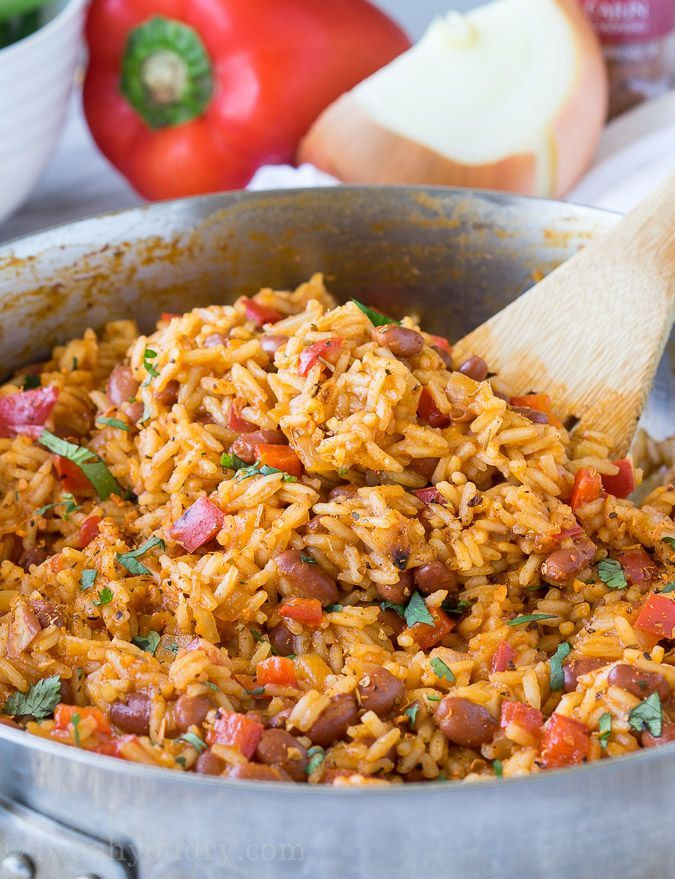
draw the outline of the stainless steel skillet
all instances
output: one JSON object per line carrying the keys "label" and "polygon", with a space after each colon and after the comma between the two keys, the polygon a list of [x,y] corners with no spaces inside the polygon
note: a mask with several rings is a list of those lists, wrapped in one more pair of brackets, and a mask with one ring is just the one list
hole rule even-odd
{"label": "stainless steel skillet", "polygon": [[[598,879],[666,879],[674,874],[675,748],[666,747],[587,767],[503,782],[412,785],[399,788],[354,790],[230,782],[171,773],[81,752],[0,727],[0,876],[57,879],[97,876],[101,879],[205,879],[209,877],[409,878],[418,875],[488,879]],[[289,287],[322,270],[338,297],[356,296],[394,314],[419,310],[430,330],[458,338],[518,295],[538,277],[615,221],[614,215],[559,203],[448,188],[347,188],[254,194],[238,193],[167,203],[84,221],[31,236],[0,248],[0,359],[5,371],[45,355],[50,345],[114,317],[133,316],[147,329],[160,313],[229,299],[265,286]],[[673,414],[666,383],[652,401],[652,416]]]}

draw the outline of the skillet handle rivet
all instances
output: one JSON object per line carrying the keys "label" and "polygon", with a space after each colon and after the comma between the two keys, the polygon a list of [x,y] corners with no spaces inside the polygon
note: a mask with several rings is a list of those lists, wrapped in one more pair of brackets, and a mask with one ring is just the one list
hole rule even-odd
{"label": "skillet handle rivet", "polygon": [[0,865],[2,879],[34,879],[35,875],[35,868],[33,862],[26,854],[20,853],[12,853],[5,856]]}
{"label": "skillet handle rivet", "polygon": [[74,878],[77,879],[100,879],[99,875],[93,874],[81,874]]}

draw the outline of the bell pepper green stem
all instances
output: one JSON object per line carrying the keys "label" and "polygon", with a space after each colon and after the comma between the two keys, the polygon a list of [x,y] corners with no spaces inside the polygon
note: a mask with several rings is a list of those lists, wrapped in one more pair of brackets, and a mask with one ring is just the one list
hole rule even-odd
{"label": "bell pepper green stem", "polygon": [[184,123],[201,115],[209,104],[213,91],[213,75],[212,62],[200,37],[194,29],[179,21],[156,16],[143,23],[130,32],[123,57],[120,84],[121,91],[136,111],[152,129],[159,129]]}
{"label": "bell pepper green stem", "polygon": [[51,0],[3,0],[0,3],[0,21],[5,21],[11,18],[35,11],[46,5]]}

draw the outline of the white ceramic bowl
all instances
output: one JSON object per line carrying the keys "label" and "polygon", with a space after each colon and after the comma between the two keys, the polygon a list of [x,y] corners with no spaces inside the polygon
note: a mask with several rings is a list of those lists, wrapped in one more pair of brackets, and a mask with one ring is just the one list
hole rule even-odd
{"label": "white ceramic bowl", "polygon": [[54,146],[61,128],[76,65],[80,57],[85,0],[56,0],[52,6],[51,19],[37,31],[24,39],[0,50],[0,222],[16,209],[27,197],[36,183]]}

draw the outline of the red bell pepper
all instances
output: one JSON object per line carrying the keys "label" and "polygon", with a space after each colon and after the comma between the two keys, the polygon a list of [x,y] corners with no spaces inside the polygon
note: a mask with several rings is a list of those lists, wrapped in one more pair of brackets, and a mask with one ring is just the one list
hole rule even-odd
{"label": "red bell pepper", "polygon": [[258,429],[257,425],[250,422],[240,416],[234,403],[232,403],[228,413],[228,427],[239,434],[252,432]]}
{"label": "red bell pepper", "polygon": [[321,604],[318,599],[297,597],[287,600],[279,607],[279,611],[280,616],[297,621],[311,627],[316,627],[321,621],[323,613]]}
{"label": "red bell pepper", "polygon": [[449,341],[444,337],[436,336],[438,335],[429,334],[429,338],[432,345],[436,347],[440,348],[450,355],[452,351],[452,347]]}
{"label": "red bell pepper", "polygon": [[86,548],[95,538],[99,532],[99,525],[102,520],[100,516],[90,516],[84,521],[80,527],[78,538],[78,544],[81,549]]}
{"label": "red bell pepper", "polygon": [[491,670],[493,673],[506,671],[511,663],[515,660],[516,654],[512,647],[505,641],[500,641],[492,657],[491,664]]}
{"label": "red bell pepper", "polygon": [[417,413],[420,419],[432,427],[444,428],[450,425],[451,419],[445,414],[438,409],[430,392],[425,386],[422,390],[418,404]]}
{"label": "red bell pepper", "polygon": [[263,726],[252,718],[240,713],[224,713],[216,719],[212,728],[207,732],[207,741],[209,745],[220,743],[238,748],[245,757],[249,758],[253,756],[263,732]]}
{"label": "red bell pepper", "polygon": [[619,468],[619,472],[614,475],[603,474],[601,478],[603,487],[608,493],[613,495],[618,498],[627,498],[635,489],[635,476],[632,462],[628,459],[613,461],[613,464]]}
{"label": "red bell pepper", "polygon": [[97,708],[88,706],[84,707],[59,703],[54,710],[54,721],[56,729],[62,730],[66,730],[72,722],[74,715],[79,715],[80,719],[91,718],[95,719],[95,728],[97,732],[109,734],[111,730],[110,724],[106,716]]}
{"label": "red bell pepper", "polygon": [[84,107],[90,129],[101,150],[143,196],[154,200],[243,187],[261,164],[292,162],[300,140],[323,109],[343,93],[409,48],[410,42],[398,26],[366,0],[212,0],[190,3],[166,0],[92,0],[85,29],[89,47],[89,64],[84,87]]}
{"label": "red bell pepper", "polygon": [[297,679],[295,671],[295,667],[292,659],[286,657],[272,656],[258,663],[256,667],[256,679],[258,685],[263,686],[270,684],[275,684],[285,686],[297,686]]}
{"label": "red bell pepper", "polygon": [[593,468],[582,468],[576,474],[570,501],[571,509],[576,512],[579,507],[600,497],[603,489],[602,480],[599,473]]}
{"label": "red bell pepper", "polygon": [[560,714],[554,713],[544,728],[542,742],[542,761],[545,769],[559,768],[583,762],[588,756],[590,749],[590,731],[585,725],[575,719]]}
{"label": "red bell pepper", "polygon": [[275,468],[298,478],[303,475],[302,464],[296,452],[288,446],[268,444],[255,444],[256,459],[260,464]]}
{"label": "red bell pepper", "polygon": [[332,338],[325,340],[316,342],[306,348],[301,352],[299,360],[299,371],[300,375],[305,376],[316,362],[321,358],[325,359],[332,363],[342,346],[343,340],[339,338]]}
{"label": "red bell pepper", "polygon": [[429,649],[442,642],[443,638],[455,628],[455,623],[447,615],[443,610],[433,607],[429,611],[434,620],[433,624],[429,624],[421,622],[415,623],[412,627],[406,628],[402,634],[410,635],[418,646],[424,650]]}
{"label": "red bell pepper", "polygon": [[630,585],[635,585],[650,581],[655,578],[658,569],[655,563],[649,555],[641,548],[622,553],[618,558],[620,564]]}
{"label": "red bell pepper", "polygon": [[0,437],[10,437],[21,434],[37,438],[41,432],[48,417],[56,402],[59,392],[59,388],[48,386],[0,397]]}
{"label": "red bell pepper", "polygon": [[93,488],[91,483],[80,467],[68,458],[60,456],[54,456],[54,466],[57,476],[61,482],[63,489],[77,496],[88,495],[92,493]]}
{"label": "red bell pepper", "polygon": [[513,701],[504,701],[501,706],[500,726],[504,729],[512,722],[534,736],[538,737],[541,733],[542,726],[544,722],[544,715],[538,710],[521,702]]}
{"label": "red bell pepper", "polygon": [[675,627],[675,601],[665,595],[651,594],[646,600],[635,621],[634,626],[639,630],[656,636],[660,639],[673,638]]}
{"label": "red bell pepper", "polygon": [[253,299],[245,299],[245,310],[246,318],[253,321],[259,329],[266,324],[273,324],[282,319],[283,315],[275,309],[266,306]]}
{"label": "red bell pepper", "polygon": [[170,531],[171,537],[189,552],[193,552],[217,535],[222,527],[224,519],[224,514],[220,508],[207,497],[199,497],[174,524]]}

